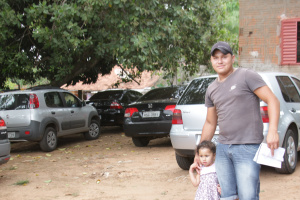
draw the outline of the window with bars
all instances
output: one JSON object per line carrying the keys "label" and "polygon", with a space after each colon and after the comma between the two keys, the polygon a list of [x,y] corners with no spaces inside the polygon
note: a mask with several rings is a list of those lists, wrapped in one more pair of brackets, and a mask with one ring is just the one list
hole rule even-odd
{"label": "window with bars", "polygon": [[290,19],[282,20],[281,29],[281,65],[287,65],[300,64],[300,18],[293,18],[295,19]]}

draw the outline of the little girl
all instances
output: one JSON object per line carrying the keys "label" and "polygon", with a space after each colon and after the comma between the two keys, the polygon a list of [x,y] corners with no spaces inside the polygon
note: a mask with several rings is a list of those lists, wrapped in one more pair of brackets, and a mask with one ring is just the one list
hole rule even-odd
{"label": "little girl", "polygon": [[[216,147],[214,143],[210,141],[204,141],[197,146],[196,156],[200,163],[200,168],[197,163],[198,162],[195,162],[190,166],[189,173],[192,183],[195,187],[199,186],[198,187],[195,198],[195,200],[217,200],[221,199],[219,193],[221,189],[218,184],[217,173],[216,175],[214,160],[215,162],[216,148]],[[196,174],[193,172],[196,171]]]}

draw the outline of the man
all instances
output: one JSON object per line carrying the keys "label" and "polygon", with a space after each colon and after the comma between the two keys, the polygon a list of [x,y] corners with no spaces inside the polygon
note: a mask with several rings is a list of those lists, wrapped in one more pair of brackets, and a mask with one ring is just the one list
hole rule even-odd
{"label": "man", "polygon": [[277,132],[280,106],[279,101],[259,75],[255,72],[249,69],[238,68],[234,70],[233,65],[235,57],[229,44],[225,42],[218,42],[211,48],[211,62],[214,69],[219,76],[208,88],[206,93],[205,104],[207,108],[207,115],[202,134],[201,141],[212,139],[217,125],[219,125],[219,135],[216,156],[216,169],[222,192],[221,199],[238,199],[242,200],[259,199],[260,183],[259,177],[260,169],[260,165],[253,161],[256,152],[260,144],[263,140],[263,124],[261,119],[259,98],[268,104],[269,124],[269,129],[267,137],[267,143],[273,155],[275,150],[279,145],[279,136]]}

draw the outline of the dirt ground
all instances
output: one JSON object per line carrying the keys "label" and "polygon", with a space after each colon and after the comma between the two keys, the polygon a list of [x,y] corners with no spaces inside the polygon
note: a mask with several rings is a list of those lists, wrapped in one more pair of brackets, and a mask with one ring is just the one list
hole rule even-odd
{"label": "dirt ground", "polygon": [[[189,200],[194,199],[196,188],[192,186],[189,179],[188,172],[180,169],[176,162],[174,152],[169,138],[157,139],[150,142],[149,146],[142,148],[135,147],[130,138],[126,137],[120,127],[103,127],[101,137],[97,140],[91,141],[87,141],[80,135],[71,136],[60,138],[57,150],[49,153],[42,152],[37,143],[30,142],[12,143],[11,160],[6,164],[0,166],[0,187],[1,189],[0,200],[51,200],[55,199],[64,200],[165,200]],[[297,169],[292,175],[285,175],[277,174],[273,168],[266,167],[262,167],[261,174],[261,188],[260,199],[268,199],[288,200],[300,198],[300,160],[297,165]]]}

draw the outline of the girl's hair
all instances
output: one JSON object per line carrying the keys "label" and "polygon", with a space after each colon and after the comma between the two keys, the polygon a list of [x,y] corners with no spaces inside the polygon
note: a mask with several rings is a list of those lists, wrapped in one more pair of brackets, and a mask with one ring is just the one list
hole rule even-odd
{"label": "girl's hair", "polygon": [[213,154],[217,153],[216,152],[216,147],[214,143],[210,141],[206,140],[204,141],[203,141],[199,144],[197,145],[196,154],[198,154],[200,149],[205,148],[206,148],[210,149]]}

